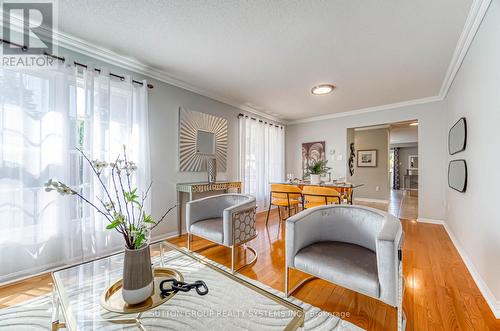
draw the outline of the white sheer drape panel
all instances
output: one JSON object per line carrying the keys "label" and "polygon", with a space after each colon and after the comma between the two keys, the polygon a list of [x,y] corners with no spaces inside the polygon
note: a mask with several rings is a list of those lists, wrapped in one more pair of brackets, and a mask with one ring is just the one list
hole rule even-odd
{"label": "white sheer drape panel", "polygon": [[[120,183],[114,178],[120,192],[122,183],[125,190],[133,189],[137,186],[139,192],[146,190],[150,182],[148,114],[147,93],[147,85],[145,81],[142,86],[132,83],[130,77],[126,77],[125,81],[118,81],[110,78],[108,72],[101,70],[101,74],[97,75],[88,70],[84,72],[89,78],[84,78],[89,96],[88,119],[88,132],[85,136],[85,148],[90,158],[102,160],[110,163],[125,157],[123,147],[126,146],[126,153],[127,159],[136,162],[138,166],[137,172],[129,184],[127,180]],[[92,213],[88,222],[84,222],[84,237],[90,239],[84,242],[83,251],[85,259],[91,258],[108,254],[119,249],[123,246],[123,238],[115,231],[106,230],[107,220],[100,215]],[[98,179],[91,174],[87,175],[92,182],[90,186],[90,196],[95,197],[94,202],[97,206],[102,203],[98,200],[108,201],[107,194],[109,193],[113,199],[120,199],[124,205],[121,194],[116,195],[112,178],[107,170],[102,176],[103,183],[109,188],[107,193],[102,188]],[[149,199],[145,203],[146,210],[150,210]]]}
{"label": "white sheer drape panel", "polygon": [[122,144],[130,146],[129,158],[146,167],[140,170],[137,184],[149,182],[149,142],[147,138],[147,92],[144,87],[134,86],[129,82],[114,81],[106,75],[99,75],[90,70],[78,72],[75,67],[61,67],[56,70],[25,70],[0,68],[0,223],[3,234],[0,238],[0,283],[6,282],[58,267],[83,261],[91,257],[104,254],[122,247],[124,243],[114,233],[105,229],[105,220],[75,198],[44,191],[44,183],[50,178],[61,180],[90,197],[102,197],[103,193],[76,149],[81,148],[89,157],[109,160],[112,153],[121,152]]}
{"label": "white sheer drape panel", "polygon": [[75,114],[67,111],[69,104],[69,89],[64,87],[75,83],[75,76],[64,67],[57,72],[41,71],[23,71],[0,68],[0,223],[2,231],[0,238],[0,282],[60,265],[62,261],[70,261],[79,258],[81,242],[68,234],[80,234],[80,223],[70,221],[70,212],[76,201],[44,192],[44,183],[50,176],[68,182],[71,176],[70,168],[71,160],[68,151],[70,133],[69,124],[75,120]]}
{"label": "white sheer drape panel", "polygon": [[278,127],[245,117],[240,117],[239,123],[240,133],[240,169],[239,173],[243,186],[244,192],[255,196],[257,200],[257,205],[259,210],[264,210],[268,204],[269,196],[270,183],[283,181],[284,177],[284,128]]}

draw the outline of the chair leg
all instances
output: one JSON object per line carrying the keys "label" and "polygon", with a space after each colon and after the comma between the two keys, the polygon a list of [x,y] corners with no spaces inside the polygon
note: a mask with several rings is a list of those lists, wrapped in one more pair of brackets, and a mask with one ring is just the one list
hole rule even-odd
{"label": "chair leg", "polygon": [[268,226],[268,222],[271,208],[272,204],[270,202],[269,206],[266,219],[266,227]]}
{"label": "chair leg", "polygon": [[231,271],[233,275],[234,273],[234,269],[235,253],[235,246],[233,246],[235,245],[231,246]]}
{"label": "chair leg", "polygon": [[[255,264],[258,258],[258,254],[256,250],[253,248],[245,244],[242,244],[244,252],[244,263],[238,267],[234,267],[235,257],[235,255],[233,254],[235,247],[242,247],[236,245],[232,246],[232,253],[231,251],[232,257],[232,270],[233,274],[237,273],[242,269],[251,266]],[[247,262],[247,250],[252,252],[254,256],[253,257],[251,261]]]}
{"label": "chair leg", "polygon": [[280,206],[277,206],[278,210],[278,214],[280,223],[281,223],[282,217],[281,219]]}
{"label": "chair leg", "polygon": [[398,319],[398,327],[397,325],[398,331],[402,331],[406,330],[406,317],[402,307],[398,307],[397,309]]}
{"label": "chair leg", "polygon": [[288,298],[289,296],[288,288],[289,274],[289,270],[288,266],[285,266],[285,283],[284,288],[285,286],[284,294],[285,292],[285,297]]}
{"label": "chair leg", "polygon": [[398,284],[397,307],[397,325],[398,331],[402,331],[406,329],[406,317],[403,308],[404,285],[404,281],[403,268],[402,258],[400,258],[398,265]]}

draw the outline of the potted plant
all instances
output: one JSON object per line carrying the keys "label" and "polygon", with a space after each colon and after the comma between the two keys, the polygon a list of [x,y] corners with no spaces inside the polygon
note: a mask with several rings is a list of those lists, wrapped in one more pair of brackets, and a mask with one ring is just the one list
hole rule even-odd
{"label": "potted plant", "polygon": [[[109,223],[105,229],[116,231],[122,235],[125,243],[125,248],[123,272],[123,286],[122,290],[123,298],[128,304],[137,304],[146,300],[153,294],[153,276],[149,246],[149,235],[151,230],[158,226],[175,206],[168,209],[159,220],[155,221],[151,215],[144,209],[144,204],[152,184],[151,182],[146,191],[139,196],[138,189],[132,187],[132,177],[137,169],[135,162],[127,160],[126,149],[124,145],[123,158],[117,157],[115,162],[110,163],[103,161],[95,160],[91,161],[82,150],[78,150],[90,166],[93,172],[104,191],[104,198],[97,198],[100,204],[93,203],[90,198],[84,196],[64,183],[50,178],[45,185],[46,192],[55,191],[62,195],[74,195],[89,205],[105,218]],[[109,172],[111,184],[107,188],[102,179],[104,170]]]}
{"label": "potted plant", "polygon": [[314,160],[308,167],[308,172],[310,176],[310,180],[311,184],[315,185],[320,184],[320,177],[325,174],[327,173],[330,168],[326,166],[326,165],[328,161],[326,160]]}

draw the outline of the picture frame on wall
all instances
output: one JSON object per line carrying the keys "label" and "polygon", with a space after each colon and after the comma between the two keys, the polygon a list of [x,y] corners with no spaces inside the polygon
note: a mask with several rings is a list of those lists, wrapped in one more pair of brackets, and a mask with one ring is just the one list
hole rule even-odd
{"label": "picture frame on wall", "polygon": [[315,142],[302,143],[302,164],[303,178],[308,172],[308,167],[314,163],[321,160],[325,160],[325,141],[319,141]]}
{"label": "picture frame on wall", "polygon": [[357,166],[360,167],[377,167],[377,150],[358,150],[357,155]]}

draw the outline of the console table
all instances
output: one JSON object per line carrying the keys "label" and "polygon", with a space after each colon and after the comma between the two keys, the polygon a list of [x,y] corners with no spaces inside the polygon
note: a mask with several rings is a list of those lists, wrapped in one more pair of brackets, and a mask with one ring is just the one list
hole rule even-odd
{"label": "console table", "polygon": [[221,191],[225,193],[229,192],[231,189],[235,190],[239,193],[241,193],[241,182],[237,181],[225,181],[221,182],[217,182],[213,183],[203,182],[179,183],[176,185],[177,195],[177,205],[178,211],[177,215],[178,221],[178,235],[180,236],[182,233],[182,221],[183,209],[182,194],[184,193],[188,194],[188,201],[192,201],[195,194],[200,194]]}

